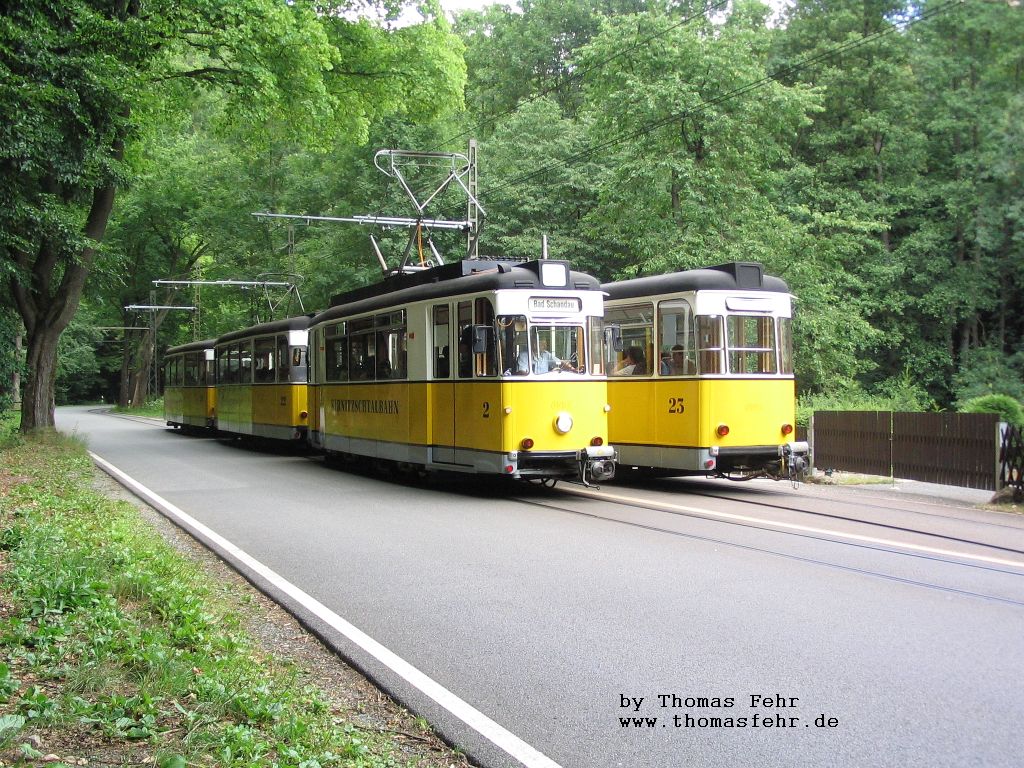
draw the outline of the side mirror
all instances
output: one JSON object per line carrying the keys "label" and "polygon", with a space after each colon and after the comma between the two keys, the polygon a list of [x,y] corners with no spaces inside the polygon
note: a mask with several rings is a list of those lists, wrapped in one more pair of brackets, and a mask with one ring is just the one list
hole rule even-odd
{"label": "side mirror", "polygon": [[605,328],[605,343],[607,348],[616,352],[621,352],[623,348],[623,344],[620,327],[616,326],[609,326]]}

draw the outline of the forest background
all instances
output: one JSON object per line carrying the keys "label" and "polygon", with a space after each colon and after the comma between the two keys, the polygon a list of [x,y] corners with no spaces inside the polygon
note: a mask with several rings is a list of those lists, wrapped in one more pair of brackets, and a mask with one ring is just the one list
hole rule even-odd
{"label": "forest background", "polygon": [[[995,392],[1024,400],[1024,14],[1017,0],[796,0],[780,12],[757,0],[703,3],[632,0],[522,0],[518,9],[495,5],[446,18],[435,2],[344,3],[260,0],[81,0],[59,4],[28,0],[5,9],[0,25],[0,383],[21,365],[27,398],[22,427],[52,425],[52,403],[100,399],[139,403],[147,399],[153,351],[250,325],[259,294],[226,288],[154,289],[153,279],[225,280],[297,274],[305,311],[325,308],[332,294],[380,279],[365,227],[351,223],[289,227],[253,218],[253,211],[335,216],[411,214],[408,198],[372,164],[377,148],[465,152],[470,137],[479,145],[479,197],[487,213],[480,240],[481,255],[537,258],[545,234],[551,254],[605,280],[739,261],[758,261],[787,282],[796,299],[795,346],[798,391],[804,402],[853,407],[868,402],[904,410],[957,407],[974,396]],[[151,302],[201,306],[201,312],[131,313],[124,307]],[[464,202],[445,197],[430,212],[437,217],[463,217]],[[377,232],[387,253],[401,254],[408,232]],[[441,253],[457,254],[465,243],[435,235]],[[156,327],[155,345],[149,331],[111,331],[123,327]]]}

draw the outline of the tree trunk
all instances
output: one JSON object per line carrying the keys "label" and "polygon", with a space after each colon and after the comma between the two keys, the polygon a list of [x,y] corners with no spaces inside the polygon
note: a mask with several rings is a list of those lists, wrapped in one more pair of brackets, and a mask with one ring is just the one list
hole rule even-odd
{"label": "tree trunk", "polygon": [[[54,428],[55,386],[59,338],[77,312],[87,276],[95,258],[98,244],[102,240],[113,206],[116,189],[113,183],[92,189],[92,199],[83,230],[86,237],[97,245],[84,247],[76,257],[70,258],[45,239],[40,243],[36,253],[16,252],[16,263],[32,276],[27,285],[14,276],[11,281],[11,293],[26,330],[27,344],[26,374],[23,393],[21,431],[28,432],[38,428]],[[111,156],[118,161],[123,157],[123,142],[118,138],[113,143]],[[54,288],[53,279],[59,276],[59,283]]]}
{"label": "tree trunk", "polygon": [[[21,406],[21,376],[19,370],[16,369],[12,375],[11,389],[14,406]],[[14,348],[16,357],[19,362],[21,357],[23,336],[20,331],[15,335]]]}
{"label": "tree trunk", "polygon": [[44,328],[37,332],[28,334],[27,342],[26,373],[22,395],[21,409],[22,431],[27,432],[37,428],[53,427],[55,406],[54,396],[57,367],[57,348],[62,329],[56,331],[50,328]]}
{"label": "tree trunk", "polygon": [[[125,330],[122,344],[122,356],[120,376],[120,383],[118,397],[118,405],[122,408],[127,408],[130,395],[131,355],[131,351],[133,347],[130,336],[130,332]],[[124,320],[122,324],[127,325],[127,320]]]}
{"label": "tree trunk", "polygon": [[131,398],[131,407],[140,408],[148,401],[154,348],[154,341],[151,333],[147,330],[143,335],[143,339],[139,347],[134,367],[134,379]]}

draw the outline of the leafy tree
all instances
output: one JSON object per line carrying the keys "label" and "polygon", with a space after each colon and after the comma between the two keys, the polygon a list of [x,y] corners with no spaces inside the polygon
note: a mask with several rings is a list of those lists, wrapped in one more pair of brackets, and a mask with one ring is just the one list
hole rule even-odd
{"label": "leafy tree", "polygon": [[957,402],[962,405],[966,401],[990,394],[1004,394],[1024,402],[1024,352],[1018,352],[1011,356],[1005,355],[999,346],[986,346],[969,350],[964,359],[960,368],[953,378],[953,389],[957,396]]}
{"label": "leafy tree", "polygon": [[[1019,8],[1004,3],[970,3],[940,14],[930,22],[913,27],[915,47],[914,68],[921,97],[921,121],[928,143],[928,173],[922,182],[915,212],[916,231],[908,247],[908,259],[913,259],[919,305],[930,309],[930,323],[920,323],[922,333],[957,367],[960,381],[970,378],[969,368],[976,363],[971,350],[985,347],[1009,356],[1022,339],[1024,306],[1024,190],[1024,153],[1021,120],[1023,114],[1024,54],[1019,43],[1024,35],[1024,17]],[[922,9],[942,10],[942,4],[927,1]]]}
{"label": "leafy tree", "polygon": [[[0,108],[8,119],[0,127],[0,268],[26,329],[28,362],[21,429],[52,426],[57,341],[77,310],[88,273],[96,260],[118,192],[132,175],[132,151],[146,122],[170,108],[185,106],[199,85],[223,96],[225,123],[241,133],[248,126],[272,125],[285,138],[326,147],[339,140],[365,141],[371,119],[399,107],[438,112],[461,94],[462,72],[458,49],[433,4],[425,8],[436,20],[414,31],[392,33],[383,28],[341,18],[348,3],[278,2],[274,0],[83,0],[62,4],[30,0],[7,7],[0,21]],[[417,88],[426,79],[434,88]]]}

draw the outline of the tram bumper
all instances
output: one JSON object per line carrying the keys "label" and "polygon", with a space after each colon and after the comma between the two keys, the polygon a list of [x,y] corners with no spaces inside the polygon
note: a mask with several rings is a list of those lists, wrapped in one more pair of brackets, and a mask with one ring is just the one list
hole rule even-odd
{"label": "tram bumper", "polygon": [[618,454],[612,446],[590,446],[573,452],[557,452],[529,451],[513,452],[506,455],[506,474],[527,478],[548,477],[568,479],[574,477],[585,485],[610,479],[614,476]]}

